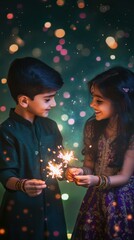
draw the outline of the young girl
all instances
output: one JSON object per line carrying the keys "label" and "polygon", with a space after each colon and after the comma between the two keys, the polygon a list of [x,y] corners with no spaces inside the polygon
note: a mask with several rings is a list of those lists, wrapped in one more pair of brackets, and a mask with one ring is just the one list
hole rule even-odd
{"label": "young girl", "polygon": [[111,240],[115,239],[122,240],[132,240],[134,236],[134,73],[126,68],[118,66],[120,67],[114,67],[96,76],[93,80],[89,82],[89,90],[92,96],[92,100],[90,104],[94,111],[94,116],[92,117],[86,122],[84,132],[84,147],[83,151],[84,159],[84,164],[82,168],[68,168],[66,172],[66,176],[69,181],[73,181],[78,185],[88,187],[88,189],[81,206],[79,213],[72,236],[72,240]]}

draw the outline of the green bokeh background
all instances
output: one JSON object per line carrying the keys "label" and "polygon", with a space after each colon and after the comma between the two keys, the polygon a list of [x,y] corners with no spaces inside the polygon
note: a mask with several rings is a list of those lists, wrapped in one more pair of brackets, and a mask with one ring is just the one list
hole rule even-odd
{"label": "green bokeh background", "polygon": [[[58,1],[50,0],[0,0],[0,124],[8,117],[9,109],[15,105],[11,97],[6,83],[4,85],[2,79],[6,77],[9,66],[12,60],[18,57],[31,56],[37,57],[44,61],[62,74],[64,81],[64,86],[59,92],[56,98],[57,102],[57,108],[52,111],[49,116],[55,120],[63,128],[61,132],[63,136],[65,149],[73,150],[78,160],[71,163],[81,167],[83,158],[81,152],[83,145],[83,129],[85,121],[91,116],[92,112],[89,106],[90,99],[87,88],[87,83],[92,77],[110,67],[116,65],[122,65],[134,70],[134,54],[133,50],[134,34],[133,9],[133,0],[121,1],[123,0],[81,0],[85,7],[79,8],[80,1],[74,0],[68,0],[64,1],[62,6],[58,6]],[[61,192],[69,194],[69,199],[64,202],[65,213],[67,224],[68,232],[72,232],[78,211],[83,197],[86,191],[85,188],[79,187],[72,183],[60,182]],[[62,39],[64,40],[63,49],[68,50],[65,57],[62,53],[56,50],[56,46],[60,44],[60,38],[55,37],[55,30],[60,28],[65,30],[65,35]],[[114,37],[119,46],[115,49],[109,48],[105,41],[108,36]],[[14,53],[10,53],[9,48],[12,44],[19,44],[19,49]],[[74,124],[70,126],[69,122],[62,119],[65,113],[69,119],[74,119]],[[43,27],[45,22],[50,22],[51,26],[48,30]],[[1,201],[4,189],[0,185],[0,201]],[[13,19],[7,19],[9,13],[13,13]],[[65,98],[66,91],[71,97]],[[58,62],[55,61],[55,57],[58,57]],[[82,118],[82,112],[85,112]]]}

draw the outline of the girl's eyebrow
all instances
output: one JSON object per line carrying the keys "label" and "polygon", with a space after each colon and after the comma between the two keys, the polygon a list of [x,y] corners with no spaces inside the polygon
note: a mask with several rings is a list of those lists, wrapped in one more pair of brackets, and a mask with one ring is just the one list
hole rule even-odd
{"label": "girl's eyebrow", "polygon": [[93,97],[97,97],[103,99],[104,99],[102,96],[94,94],[92,94]]}

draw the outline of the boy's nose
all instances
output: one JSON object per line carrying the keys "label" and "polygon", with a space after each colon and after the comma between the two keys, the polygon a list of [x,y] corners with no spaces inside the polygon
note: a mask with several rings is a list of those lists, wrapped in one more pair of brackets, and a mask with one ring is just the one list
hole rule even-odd
{"label": "boy's nose", "polygon": [[52,99],[51,102],[51,107],[55,107],[56,106],[56,102],[55,99]]}

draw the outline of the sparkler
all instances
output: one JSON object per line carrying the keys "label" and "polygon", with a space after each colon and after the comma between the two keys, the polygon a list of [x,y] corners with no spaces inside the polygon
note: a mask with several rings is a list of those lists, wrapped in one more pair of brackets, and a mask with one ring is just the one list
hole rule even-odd
{"label": "sparkler", "polygon": [[65,168],[67,168],[68,163],[72,160],[76,160],[78,159],[74,157],[74,155],[73,151],[66,151],[60,150],[58,155],[57,158],[62,159],[62,162],[58,163],[57,164],[55,159],[54,159],[48,162],[48,166],[46,167],[48,170],[48,172],[47,177],[51,176],[53,178],[62,178],[62,173],[63,173]]}
{"label": "sparkler", "polygon": [[68,164],[71,160],[76,160],[78,159],[74,157],[74,155],[73,151],[68,152],[70,151],[68,151],[64,153],[63,151],[59,151],[59,155],[57,157],[63,160],[64,167],[66,168]]}
{"label": "sparkler", "polygon": [[58,164],[54,162],[56,161],[49,161],[48,163],[47,170],[48,168],[48,173],[47,177],[50,176],[53,178],[55,177],[58,178],[62,178],[63,168],[62,169],[63,165],[62,163]]}

